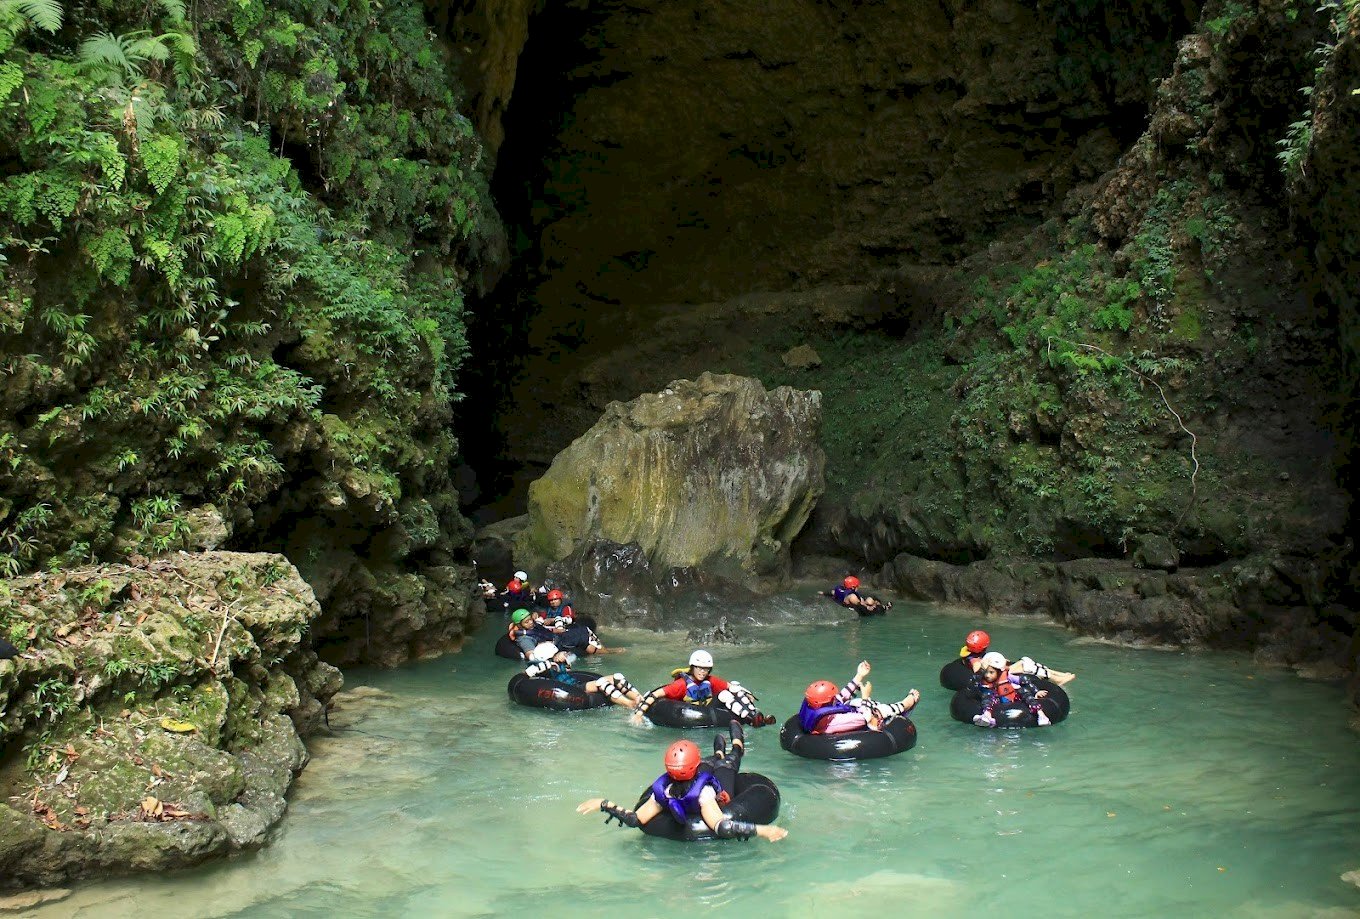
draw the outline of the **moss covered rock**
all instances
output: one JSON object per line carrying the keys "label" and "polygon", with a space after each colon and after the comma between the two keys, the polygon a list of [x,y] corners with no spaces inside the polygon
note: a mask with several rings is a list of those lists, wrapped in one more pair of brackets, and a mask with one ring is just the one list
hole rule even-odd
{"label": "moss covered rock", "polygon": [[547,473],[530,487],[528,526],[518,538],[516,559],[534,571],[598,540],[639,546],[655,569],[687,568],[735,580],[763,577],[779,578],[788,573],[789,543],[802,528],[824,487],[824,454],[817,441],[821,417],[820,393],[781,387],[768,391],[755,379],[705,373],[695,381],[676,380],[660,393],[646,394],[630,402],[611,404],[597,424],[558,456]]}
{"label": "moss covered rock", "polygon": [[0,807],[0,888],[52,884],[88,875],[191,865],[213,856],[262,845],[286,809],[286,793],[308,758],[301,737],[320,724],[326,700],[340,688],[340,674],[309,650],[309,631],[321,612],[310,588],[282,555],[214,552],[173,556],[137,565],[107,565],[0,582],[0,630],[16,641],[24,653],[0,665],[0,793],[9,803]]}

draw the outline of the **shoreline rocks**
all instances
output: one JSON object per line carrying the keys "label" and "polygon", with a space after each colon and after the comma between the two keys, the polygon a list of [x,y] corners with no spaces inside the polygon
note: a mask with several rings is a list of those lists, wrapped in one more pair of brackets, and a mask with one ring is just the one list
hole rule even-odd
{"label": "shoreline rocks", "polygon": [[19,658],[0,663],[0,882],[0,889],[58,885],[83,877],[191,866],[209,858],[262,846],[287,809],[286,794],[309,757],[301,739],[321,727],[328,698],[342,685],[339,672],[310,651],[309,631],[321,613],[311,589],[282,555],[263,553],[206,552],[41,574],[5,581],[0,592],[0,629],[21,645]]}

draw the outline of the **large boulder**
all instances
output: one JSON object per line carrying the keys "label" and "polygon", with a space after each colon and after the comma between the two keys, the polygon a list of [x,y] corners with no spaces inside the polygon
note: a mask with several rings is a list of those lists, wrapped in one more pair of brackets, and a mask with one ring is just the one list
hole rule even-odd
{"label": "large boulder", "polygon": [[788,575],[790,541],[799,533],[824,489],[824,454],[817,442],[821,418],[820,393],[780,387],[769,392],[755,379],[706,373],[694,381],[676,380],[661,392],[610,404],[596,425],[557,456],[548,472],[530,487],[528,523],[516,542],[516,562],[534,571],[601,542],[638,546],[653,571],[692,570],[707,578],[746,583],[778,583]]}

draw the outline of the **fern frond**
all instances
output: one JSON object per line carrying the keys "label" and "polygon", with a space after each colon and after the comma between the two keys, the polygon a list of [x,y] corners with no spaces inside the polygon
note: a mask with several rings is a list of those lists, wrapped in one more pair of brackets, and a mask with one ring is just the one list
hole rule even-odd
{"label": "fern frond", "polygon": [[186,6],[183,0],[158,0],[158,4],[169,18],[176,22],[183,22],[186,14]]}
{"label": "fern frond", "polygon": [[77,56],[80,66],[87,71],[97,76],[115,76],[120,81],[128,74],[136,70],[133,62],[128,58],[124,39],[109,32],[100,32],[84,40],[79,47]]}
{"label": "fern frond", "polygon": [[59,0],[0,0],[0,21],[11,19],[16,12],[34,26],[54,33],[60,29],[63,17],[63,9]]}

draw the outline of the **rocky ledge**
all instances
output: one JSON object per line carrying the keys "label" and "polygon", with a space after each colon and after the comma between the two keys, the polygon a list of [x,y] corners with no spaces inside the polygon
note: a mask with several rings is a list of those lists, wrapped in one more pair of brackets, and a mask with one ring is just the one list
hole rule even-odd
{"label": "rocky ledge", "polygon": [[1291,667],[1306,676],[1330,679],[1350,678],[1349,697],[1360,706],[1360,636],[1351,610],[1325,601],[1321,562],[1299,557],[1258,555],[1211,566],[1178,569],[1174,553],[1158,551],[1161,540],[1144,540],[1128,559],[1080,559],[1063,562],[1045,562],[1022,558],[996,558],[961,566],[902,553],[884,567],[880,578],[910,598],[969,606],[985,614],[1044,614],[1079,632],[1127,643],[1209,647],[1250,651],[1262,662]]}
{"label": "rocky ledge", "polygon": [[22,653],[0,665],[0,889],[57,884],[83,876],[188,866],[216,856],[261,846],[285,812],[287,791],[309,757],[301,739],[322,724],[326,702],[341,686],[340,671],[316,659],[306,636],[320,612],[311,589],[281,554],[208,552],[48,573],[0,582],[0,633]]}

